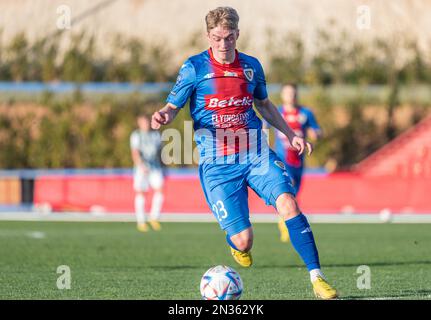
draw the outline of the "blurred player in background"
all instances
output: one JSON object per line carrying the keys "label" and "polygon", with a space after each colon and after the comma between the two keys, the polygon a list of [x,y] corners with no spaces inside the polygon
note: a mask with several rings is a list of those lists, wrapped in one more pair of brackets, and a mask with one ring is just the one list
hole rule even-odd
{"label": "blurred player in background", "polygon": [[[278,109],[283,118],[296,135],[305,139],[309,137],[313,142],[320,138],[322,133],[313,113],[310,109],[298,104],[298,94],[297,85],[293,83],[288,83],[282,86],[281,94],[282,104]],[[280,158],[285,162],[288,171],[293,181],[296,194],[299,192],[302,178],[305,158],[304,154],[300,154],[290,143],[286,136],[278,130],[275,130],[275,151]],[[280,240],[283,242],[289,242],[289,234],[283,219],[280,219],[278,224],[280,232]]]}
{"label": "blurred player in background", "polygon": [[247,187],[251,187],[266,203],[274,206],[279,214],[282,215],[289,230],[292,244],[304,262],[309,272],[314,292],[317,297],[328,299],[337,297],[337,291],[329,285],[321,271],[318,253],[312,231],[306,217],[301,212],[294,197],[295,191],[288,173],[283,163],[267,145],[265,135],[262,131],[262,122],[253,110],[253,102],[259,112],[266,121],[286,135],[294,148],[301,154],[306,150],[311,154],[312,146],[289,128],[274,105],[268,98],[264,73],[258,59],[236,51],[236,42],[239,36],[238,22],[240,17],[232,7],[220,7],[209,12],[206,17],[207,33],[210,48],[200,54],[190,57],[182,66],[175,84],[167,99],[167,104],[152,116],[152,126],[155,130],[171,122],[190,97],[190,112],[194,123],[195,139],[200,151],[199,168],[200,180],[208,205],[224,231],[233,257],[237,263],[244,267],[250,267],[252,263],[251,249],[253,242],[253,231],[249,215]]}
{"label": "blurred player in background", "polygon": [[132,132],[130,139],[131,152],[134,165],[134,180],[133,184],[135,192],[135,199],[134,203],[137,222],[137,227],[139,231],[145,232],[149,230],[145,212],[145,195],[151,186],[154,192],[152,199],[149,223],[155,232],[161,230],[159,219],[161,209],[163,201],[163,196],[162,189],[164,180],[160,155],[161,147],[161,139],[159,131],[151,130],[150,125],[150,117],[144,114],[142,114],[137,117],[138,129]]}

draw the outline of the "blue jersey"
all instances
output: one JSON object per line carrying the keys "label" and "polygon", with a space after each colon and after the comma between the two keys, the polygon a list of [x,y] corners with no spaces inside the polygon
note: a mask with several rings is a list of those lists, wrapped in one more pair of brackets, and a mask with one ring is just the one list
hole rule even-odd
{"label": "blue jersey", "polygon": [[[280,105],[279,111],[283,118],[290,128],[294,131],[296,135],[301,137],[306,138],[307,130],[310,128],[320,132],[320,127],[317,122],[312,111],[306,107],[300,106],[291,111],[287,111]],[[296,168],[302,168],[304,160],[304,153],[300,156],[297,150],[291,146],[286,136],[276,129],[275,136],[275,150],[277,154],[288,166]]]}
{"label": "blue jersey", "polygon": [[[230,236],[250,227],[248,203],[248,185],[267,203],[276,206],[276,198],[283,193],[295,193],[293,185],[284,165],[269,148],[262,132],[262,123],[252,108],[254,99],[264,100],[268,97],[263,69],[257,59],[236,51],[234,63],[228,64],[220,64],[214,58],[210,49],[188,59],[181,68],[175,85],[167,98],[167,102],[182,108],[190,97],[190,112],[194,123],[195,137],[200,153],[200,164],[199,169],[200,181],[209,207],[222,228]],[[224,133],[233,133],[234,139],[225,140],[225,136],[219,136],[220,132]],[[245,153],[250,160],[245,163],[240,159]],[[219,159],[231,159],[224,163],[219,163]]]}
{"label": "blue jersey", "polygon": [[212,50],[208,49],[200,54],[190,57],[182,66],[175,84],[166,101],[182,109],[190,97],[190,112],[194,123],[195,139],[200,150],[201,157],[208,157],[233,154],[241,151],[239,145],[217,141],[216,130],[221,129],[245,136],[248,140],[247,147],[253,142],[258,140],[261,132],[262,123],[252,108],[254,99],[265,100],[267,96],[265,76],[261,65],[257,59],[237,51],[234,62],[230,64],[222,64],[216,61],[212,54]]}

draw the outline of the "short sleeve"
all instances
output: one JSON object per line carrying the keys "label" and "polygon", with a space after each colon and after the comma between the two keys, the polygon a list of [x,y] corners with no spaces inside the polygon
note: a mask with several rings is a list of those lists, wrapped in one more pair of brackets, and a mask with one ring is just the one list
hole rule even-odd
{"label": "short sleeve", "polygon": [[268,96],[266,86],[266,81],[263,69],[259,61],[256,58],[256,63],[255,67],[256,71],[256,86],[254,92],[254,98],[258,99],[259,100],[263,100],[267,98]]}
{"label": "short sleeve", "polygon": [[182,108],[186,103],[189,97],[191,96],[196,84],[196,74],[194,66],[189,59],[182,66],[179,71],[179,73],[174,86],[171,91],[166,100],[167,103],[171,103],[177,107]]}
{"label": "short sleeve", "polygon": [[135,132],[133,132],[130,137],[130,145],[131,149],[139,149],[139,137],[137,133]]}
{"label": "short sleeve", "polygon": [[307,127],[308,127],[317,131],[320,131],[321,129],[313,113],[309,110],[308,109],[307,116]]}

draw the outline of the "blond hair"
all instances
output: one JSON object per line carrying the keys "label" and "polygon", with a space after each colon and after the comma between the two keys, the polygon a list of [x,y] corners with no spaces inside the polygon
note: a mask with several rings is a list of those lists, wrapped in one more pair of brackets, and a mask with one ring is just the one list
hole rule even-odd
{"label": "blond hair", "polygon": [[230,7],[219,7],[213,10],[212,10],[206,15],[205,19],[207,27],[208,32],[219,25],[226,28],[233,30],[237,30],[238,28],[239,16],[236,10]]}

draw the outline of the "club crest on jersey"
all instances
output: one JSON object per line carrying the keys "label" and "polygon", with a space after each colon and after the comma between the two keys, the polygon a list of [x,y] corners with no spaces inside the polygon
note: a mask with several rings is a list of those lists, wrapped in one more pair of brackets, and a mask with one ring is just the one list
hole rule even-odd
{"label": "club crest on jersey", "polygon": [[253,79],[254,73],[253,69],[249,68],[247,68],[243,70],[244,74],[248,81],[252,81]]}

